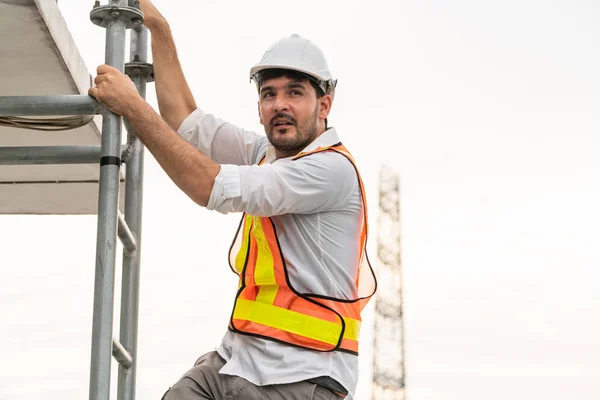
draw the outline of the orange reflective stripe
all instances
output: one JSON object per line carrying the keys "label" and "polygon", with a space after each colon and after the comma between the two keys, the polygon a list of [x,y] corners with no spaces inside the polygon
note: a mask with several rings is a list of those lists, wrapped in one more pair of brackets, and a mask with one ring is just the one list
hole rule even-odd
{"label": "orange reflective stripe", "polygon": [[352,352],[358,353],[359,347],[359,343],[357,342],[359,341],[346,339],[344,338],[341,343],[340,348],[347,350],[354,351]]}
{"label": "orange reflective stripe", "polygon": [[261,225],[271,252],[273,256],[273,262],[274,274],[276,282],[279,286],[287,286],[287,283],[284,269],[276,266],[284,266],[284,261],[278,244],[276,235],[273,227],[273,223],[271,219],[263,217],[261,220]]}

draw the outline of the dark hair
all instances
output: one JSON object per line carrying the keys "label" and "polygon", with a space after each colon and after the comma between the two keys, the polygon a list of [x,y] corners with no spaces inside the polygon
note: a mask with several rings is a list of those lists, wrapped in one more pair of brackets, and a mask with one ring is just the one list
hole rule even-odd
{"label": "dark hair", "polygon": [[283,77],[300,81],[308,81],[315,90],[317,98],[318,99],[324,96],[324,92],[317,82],[316,78],[302,72],[286,69],[267,69],[259,72],[254,75],[255,82],[259,91],[265,81],[278,78]]}

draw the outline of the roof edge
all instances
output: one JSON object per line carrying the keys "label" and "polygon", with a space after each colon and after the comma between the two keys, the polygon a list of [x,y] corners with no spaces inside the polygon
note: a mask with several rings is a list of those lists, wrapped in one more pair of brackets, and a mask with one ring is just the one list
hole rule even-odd
{"label": "roof edge", "polygon": [[34,0],[35,3],[60,53],[63,60],[69,71],[80,94],[87,94],[91,84],[91,76],[69,30],[65,20],[61,13],[56,0]]}
{"label": "roof edge", "polygon": [[[72,36],[65,20],[59,8],[56,0],[34,0],[36,6],[49,32],[55,43],[63,61],[69,72],[79,93],[87,95],[88,90],[91,86],[92,78]],[[101,120],[97,115],[94,119],[94,123],[98,137],[100,137],[100,128]]]}

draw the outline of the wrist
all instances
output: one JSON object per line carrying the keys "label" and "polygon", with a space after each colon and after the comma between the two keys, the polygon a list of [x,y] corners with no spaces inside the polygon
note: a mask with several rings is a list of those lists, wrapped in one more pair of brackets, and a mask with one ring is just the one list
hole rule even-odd
{"label": "wrist", "polygon": [[137,95],[137,96],[132,97],[122,116],[130,121],[143,112],[145,107],[147,103],[141,96]]}

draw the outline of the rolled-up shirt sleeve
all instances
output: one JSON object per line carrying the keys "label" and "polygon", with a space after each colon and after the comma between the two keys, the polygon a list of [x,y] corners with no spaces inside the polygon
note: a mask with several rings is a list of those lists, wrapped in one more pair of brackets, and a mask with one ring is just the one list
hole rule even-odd
{"label": "rolled-up shirt sleeve", "polygon": [[334,152],[321,152],[295,160],[289,158],[278,160],[271,164],[246,166],[222,165],[213,187],[207,208],[224,214],[232,212],[246,212],[255,216],[275,216],[289,213],[304,214],[319,212],[335,209],[344,205],[353,190],[358,190],[357,175],[351,162],[342,155]]}
{"label": "rolled-up shirt sleeve", "polygon": [[184,120],[177,132],[180,136],[200,150],[203,154],[220,164],[249,165],[257,163],[260,156],[265,153],[268,143],[266,136],[240,128],[213,115],[197,109]]}

